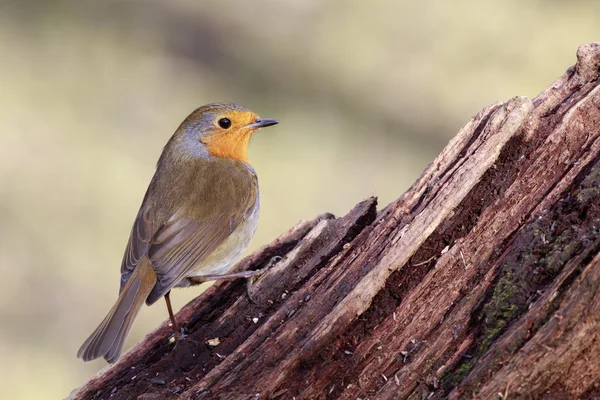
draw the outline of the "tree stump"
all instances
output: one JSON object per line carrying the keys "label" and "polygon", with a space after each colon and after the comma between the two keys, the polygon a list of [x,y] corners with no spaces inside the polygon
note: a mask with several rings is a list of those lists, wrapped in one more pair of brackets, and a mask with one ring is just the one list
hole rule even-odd
{"label": "tree stump", "polygon": [[121,358],[71,394],[70,399],[333,399],[546,398],[600,398],[600,42],[579,47],[576,65],[533,100],[522,96],[486,107],[471,119],[405,194],[378,213],[374,197],[360,203],[341,219],[327,214],[300,224],[237,265],[237,269],[260,268],[276,255],[283,258],[252,286],[252,302],[246,294],[246,281],[219,282],[183,308],[177,316],[189,333],[185,339],[169,343],[170,329],[165,322]]}

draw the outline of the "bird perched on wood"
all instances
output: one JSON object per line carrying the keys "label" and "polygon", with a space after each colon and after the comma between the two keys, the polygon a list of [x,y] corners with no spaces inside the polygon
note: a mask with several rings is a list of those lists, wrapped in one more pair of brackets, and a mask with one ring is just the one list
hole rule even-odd
{"label": "bird perched on wood", "polygon": [[143,303],[151,305],[164,296],[173,327],[177,331],[177,326],[171,307],[169,295],[172,288],[189,286],[212,280],[255,276],[257,271],[229,273],[236,260],[247,246],[256,229],[259,210],[259,196],[257,176],[247,157],[248,146],[253,133],[261,128],[277,124],[277,120],[264,118],[237,104],[216,103],[199,107],[185,119],[165,146],[134,223],[122,262],[120,292],[116,302],[103,321],[79,349],[78,356],[85,361],[103,357],[111,364],[118,359],[133,322]]}

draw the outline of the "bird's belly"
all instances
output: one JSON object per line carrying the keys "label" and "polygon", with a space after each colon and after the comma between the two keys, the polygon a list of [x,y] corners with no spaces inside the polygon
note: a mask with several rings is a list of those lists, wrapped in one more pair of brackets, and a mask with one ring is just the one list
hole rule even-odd
{"label": "bird's belly", "polygon": [[[242,253],[247,247],[256,230],[259,212],[259,203],[257,198],[256,205],[252,211],[248,213],[248,216],[229,237],[205,258],[200,261],[187,277],[197,277],[202,276],[227,274],[231,269]],[[184,279],[179,286],[188,286]]]}

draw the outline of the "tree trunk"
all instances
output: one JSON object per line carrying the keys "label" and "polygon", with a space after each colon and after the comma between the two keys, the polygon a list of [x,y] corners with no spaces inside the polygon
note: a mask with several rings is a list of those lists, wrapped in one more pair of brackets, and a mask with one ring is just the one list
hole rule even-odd
{"label": "tree trunk", "polygon": [[239,269],[260,268],[274,256],[283,257],[252,286],[250,301],[244,281],[218,282],[182,309],[177,317],[185,326],[189,336],[173,344],[169,340],[170,329],[165,322],[124,356],[69,396],[73,399],[309,399],[534,398],[600,398],[600,68],[600,43],[579,47],[577,64],[535,99],[519,97],[483,108],[455,137],[405,194],[378,213],[374,197],[362,202],[341,219],[328,215],[301,224],[238,264]]}

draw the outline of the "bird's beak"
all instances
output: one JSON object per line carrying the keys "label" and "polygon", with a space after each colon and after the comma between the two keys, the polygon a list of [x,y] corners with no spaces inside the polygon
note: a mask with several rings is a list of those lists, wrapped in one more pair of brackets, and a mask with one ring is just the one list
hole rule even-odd
{"label": "bird's beak", "polygon": [[262,128],[278,124],[279,122],[278,120],[267,118],[257,118],[254,122],[245,126],[245,128],[256,129]]}

